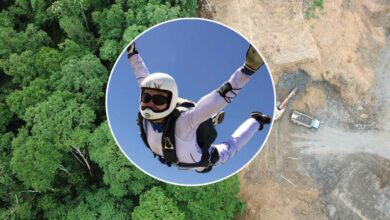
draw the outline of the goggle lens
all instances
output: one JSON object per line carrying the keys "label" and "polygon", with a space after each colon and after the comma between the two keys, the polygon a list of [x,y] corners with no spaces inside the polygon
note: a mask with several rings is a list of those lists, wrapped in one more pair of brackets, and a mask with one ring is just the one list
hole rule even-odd
{"label": "goggle lens", "polygon": [[153,101],[154,104],[158,106],[160,106],[168,103],[168,97],[167,97],[160,95],[153,95],[153,96],[147,93],[143,93],[141,97],[141,101],[144,103],[149,103],[147,102]]}

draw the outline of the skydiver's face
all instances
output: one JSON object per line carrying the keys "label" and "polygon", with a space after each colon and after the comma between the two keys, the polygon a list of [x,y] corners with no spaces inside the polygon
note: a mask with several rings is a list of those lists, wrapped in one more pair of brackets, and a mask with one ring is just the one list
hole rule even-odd
{"label": "skydiver's face", "polygon": [[157,112],[166,110],[168,106],[169,98],[169,93],[165,91],[159,90],[150,89],[146,88],[147,89],[144,89],[142,94],[141,97],[141,103],[140,103],[142,108],[149,108],[152,110]]}

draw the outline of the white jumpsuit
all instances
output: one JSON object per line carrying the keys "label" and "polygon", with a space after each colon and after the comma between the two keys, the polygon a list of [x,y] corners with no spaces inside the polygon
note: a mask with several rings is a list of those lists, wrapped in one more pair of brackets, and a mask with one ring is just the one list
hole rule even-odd
{"label": "white jumpsuit", "polygon": [[[201,160],[202,153],[200,148],[197,143],[196,136],[197,127],[203,122],[222,110],[228,104],[222,96],[215,90],[200,99],[196,104],[196,106],[186,111],[182,112],[176,122],[175,133],[176,152],[179,162],[186,163],[195,163]],[[224,163],[230,158],[234,156],[252,137],[259,128],[259,124],[254,118],[249,118],[225,141],[219,144],[213,144],[210,148],[210,153],[212,148],[216,148],[220,156],[215,165],[220,165]],[[147,120],[143,120],[148,143],[151,149],[154,153],[163,157],[161,142],[162,134],[161,125],[151,122]],[[140,85],[145,77],[149,75],[149,72],[138,53],[129,57],[129,62],[131,66],[139,85]],[[241,89],[249,81],[251,77],[241,71],[240,67],[228,80],[231,84],[233,88]],[[234,94],[228,91],[227,96],[234,97]],[[205,169],[201,167],[195,169],[199,171]]]}

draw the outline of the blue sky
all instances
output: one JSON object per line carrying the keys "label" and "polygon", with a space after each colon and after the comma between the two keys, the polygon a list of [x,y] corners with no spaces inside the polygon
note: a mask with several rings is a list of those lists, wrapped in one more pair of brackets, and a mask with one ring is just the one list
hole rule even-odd
{"label": "blue sky", "polygon": [[[232,75],[244,62],[249,42],[232,30],[214,22],[197,19],[185,19],[166,23],[148,30],[139,36],[136,40],[136,47],[150,72],[165,72],[171,75],[176,79],[179,89],[179,96],[197,101],[203,96],[216,89]],[[210,173],[200,174],[191,170],[179,170],[175,167],[168,167],[160,163],[144,145],[139,135],[139,129],[135,122],[138,111],[139,95],[139,89],[133,73],[127,59],[126,53],[122,53],[117,61],[111,74],[106,96],[107,111],[110,127],[118,144],[129,159],[145,172],[163,181],[183,185],[199,185],[217,181],[228,176],[242,168],[256,154],[263,143],[270,129],[269,125],[255,135],[250,142],[239,151],[236,156],[223,165],[215,168]],[[272,115],[274,108],[274,92],[271,78],[265,65],[255,74],[250,82],[240,92],[233,102],[224,109],[226,116],[224,122],[217,126],[218,137],[215,143],[220,143],[229,137],[241,123],[250,117],[250,113],[255,110]]]}

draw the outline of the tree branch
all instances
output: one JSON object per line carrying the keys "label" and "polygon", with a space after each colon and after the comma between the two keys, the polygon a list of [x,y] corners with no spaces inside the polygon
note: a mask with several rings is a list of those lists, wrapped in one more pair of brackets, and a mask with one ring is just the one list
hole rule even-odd
{"label": "tree branch", "polygon": [[71,175],[71,174],[61,163],[59,166],[59,169],[63,171],[69,175]]}
{"label": "tree branch", "polygon": [[92,172],[89,164],[87,159],[83,153],[81,152],[79,148],[77,148],[73,147],[73,148],[76,152],[83,160],[85,165],[87,166],[90,176],[92,176]]}

